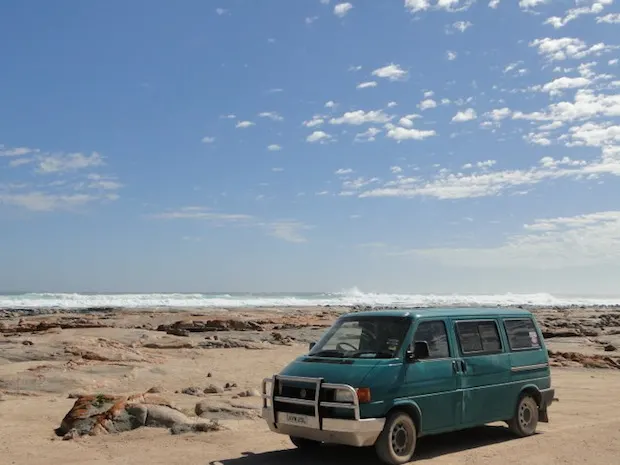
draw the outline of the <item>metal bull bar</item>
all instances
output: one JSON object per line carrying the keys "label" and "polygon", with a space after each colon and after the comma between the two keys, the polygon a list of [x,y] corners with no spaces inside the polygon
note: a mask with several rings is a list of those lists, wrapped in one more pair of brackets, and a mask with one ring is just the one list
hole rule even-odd
{"label": "metal bull bar", "polygon": [[[305,406],[314,408],[314,417],[310,417],[306,415],[287,414],[289,412],[280,412],[285,414],[289,417],[288,424],[291,424],[294,418],[301,417],[310,421],[310,423],[300,422],[299,426],[303,426],[323,430],[323,423],[321,415],[321,407],[351,409],[354,413],[354,419],[360,421],[360,411],[359,402],[356,390],[351,386],[343,384],[336,384],[324,383],[322,378],[299,377],[280,375],[275,375],[270,378],[263,379],[262,384],[262,389],[263,409],[267,409],[271,407],[273,414],[272,422],[277,426],[278,420],[278,413],[276,409],[276,403],[280,403]],[[305,399],[276,395],[277,386],[281,381],[295,383],[302,383],[314,385],[315,391],[314,399]],[[351,396],[351,402],[329,402],[320,400],[322,390],[326,389],[349,392]],[[271,385],[270,391],[267,388],[267,384]],[[271,406],[267,405],[269,400]]]}

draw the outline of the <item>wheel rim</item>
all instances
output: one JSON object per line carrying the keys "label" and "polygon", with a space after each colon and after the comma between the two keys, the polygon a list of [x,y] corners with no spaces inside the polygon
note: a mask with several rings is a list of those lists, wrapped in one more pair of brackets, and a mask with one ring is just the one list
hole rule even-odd
{"label": "wheel rim", "polygon": [[524,430],[529,430],[532,425],[534,416],[531,407],[526,401],[520,404],[518,419],[521,426]]}
{"label": "wheel rim", "polygon": [[403,422],[399,422],[394,424],[390,435],[392,448],[395,454],[399,456],[405,456],[409,454],[410,449],[412,442],[412,432],[410,428]]}

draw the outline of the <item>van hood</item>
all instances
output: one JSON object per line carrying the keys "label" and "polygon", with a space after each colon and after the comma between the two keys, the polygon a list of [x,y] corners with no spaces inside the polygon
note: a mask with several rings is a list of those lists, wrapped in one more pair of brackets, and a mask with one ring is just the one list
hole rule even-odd
{"label": "van hood", "polygon": [[355,387],[364,387],[362,384],[366,378],[375,367],[387,360],[379,359],[349,359],[327,358],[301,356],[284,368],[279,374],[286,376],[310,377],[323,378],[325,383],[342,384],[346,384]]}

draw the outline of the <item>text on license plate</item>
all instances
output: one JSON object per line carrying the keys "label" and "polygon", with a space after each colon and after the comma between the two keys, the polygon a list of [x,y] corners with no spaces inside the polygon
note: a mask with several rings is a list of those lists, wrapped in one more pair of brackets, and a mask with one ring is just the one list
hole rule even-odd
{"label": "text on license plate", "polygon": [[302,425],[306,425],[307,423],[307,419],[305,416],[299,415],[290,414],[286,414],[286,422],[289,423],[297,424]]}

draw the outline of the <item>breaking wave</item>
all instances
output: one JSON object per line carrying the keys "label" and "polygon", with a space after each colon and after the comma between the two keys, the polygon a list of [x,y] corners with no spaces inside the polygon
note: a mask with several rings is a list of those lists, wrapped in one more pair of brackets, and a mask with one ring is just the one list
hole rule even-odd
{"label": "breaking wave", "polygon": [[69,309],[111,307],[116,308],[231,308],[252,307],[256,308],[273,307],[335,306],[408,307],[428,307],[455,306],[474,307],[515,306],[519,305],[540,307],[569,306],[613,306],[620,305],[620,298],[557,297],[547,293],[521,294],[510,293],[469,295],[465,294],[398,294],[361,292],[357,287],[342,292],[313,294],[309,293],[233,293],[227,294],[205,293],[179,293],[105,294],[75,293],[46,293],[0,294],[0,308],[54,308]]}

